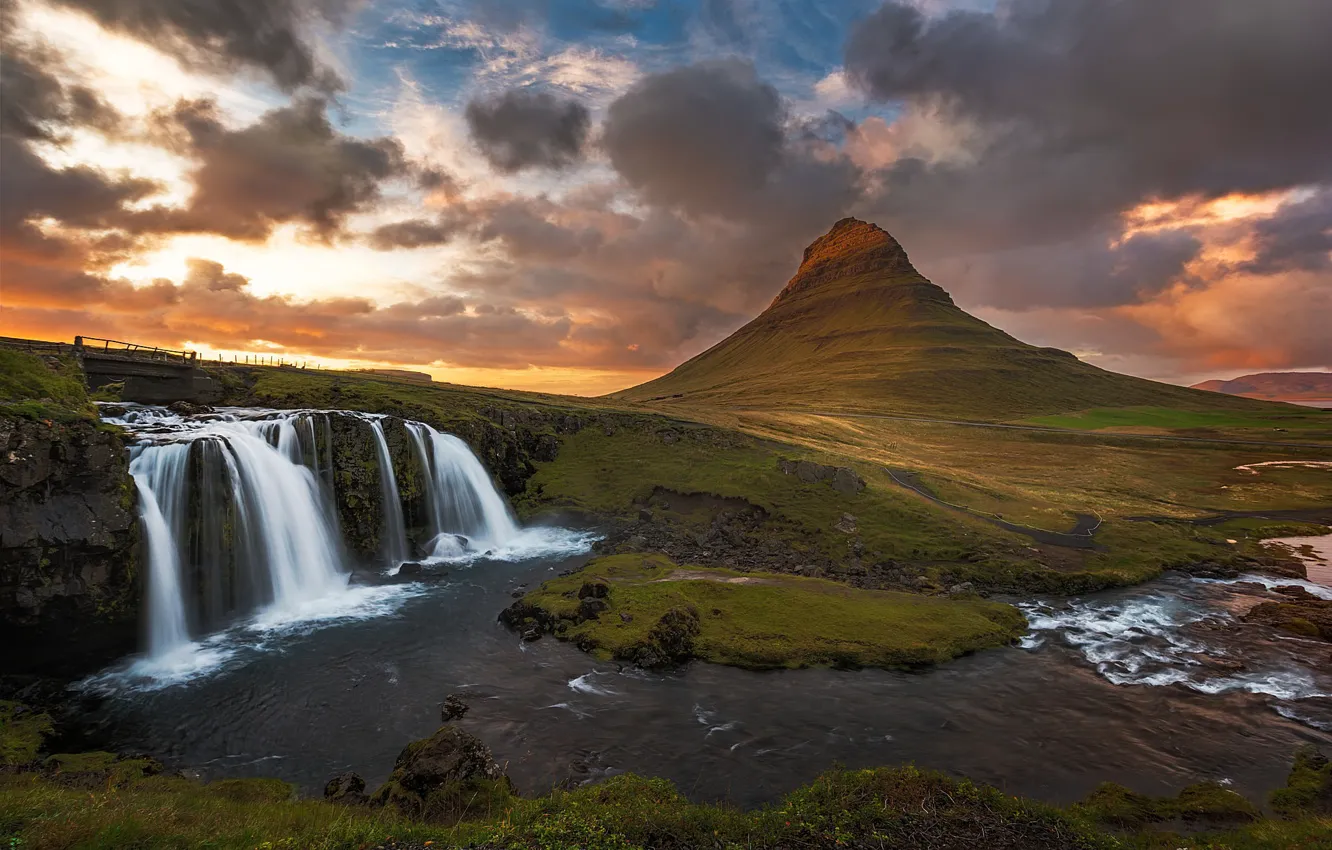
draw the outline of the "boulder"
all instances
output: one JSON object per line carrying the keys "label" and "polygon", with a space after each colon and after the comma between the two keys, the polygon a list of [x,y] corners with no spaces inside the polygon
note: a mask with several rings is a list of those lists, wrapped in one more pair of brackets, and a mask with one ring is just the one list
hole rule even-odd
{"label": "boulder", "polygon": [[168,410],[178,415],[187,416],[210,414],[214,412],[213,408],[207,405],[194,403],[182,400],[177,400],[166,406]]}
{"label": "boulder", "polygon": [[447,723],[461,719],[469,710],[469,706],[459,697],[455,694],[449,694],[442,703],[440,713],[441,721]]}
{"label": "boulder", "polygon": [[608,610],[610,606],[603,599],[589,596],[583,598],[578,607],[578,616],[583,620],[591,620],[598,619],[600,614]]}
{"label": "boulder", "polygon": [[844,513],[833,527],[844,534],[855,534],[857,531],[857,517],[848,513]]}
{"label": "boulder", "polygon": [[484,803],[496,795],[506,795],[512,790],[502,767],[495,762],[490,750],[478,739],[454,725],[444,725],[429,738],[412,742],[400,753],[390,776],[371,798],[372,804],[395,808],[408,818],[444,819],[459,815],[479,800]]}
{"label": "boulder", "polygon": [[844,495],[855,495],[865,488],[865,483],[855,471],[849,468],[818,464],[811,461],[798,461],[778,459],[778,469],[785,474],[795,476],[805,483],[828,482],[833,489]]}
{"label": "boulder", "polygon": [[638,666],[651,669],[676,666],[693,658],[694,640],[700,632],[699,613],[692,606],[685,608],[672,608],[665,613],[648,633],[646,642],[632,648],[628,659]]}
{"label": "boulder", "polygon": [[401,564],[396,575],[403,576],[411,576],[420,575],[423,571],[423,566],[421,563],[408,561]]}
{"label": "boulder", "polygon": [[364,780],[354,772],[345,772],[339,774],[328,781],[324,789],[324,797],[328,802],[351,805],[359,805],[367,802]]}
{"label": "boulder", "polygon": [[608,598],[610,589],[605,582],[597,581],[591,582],[584,582],[578,592],[578,599],[590,598],[603,599]]}

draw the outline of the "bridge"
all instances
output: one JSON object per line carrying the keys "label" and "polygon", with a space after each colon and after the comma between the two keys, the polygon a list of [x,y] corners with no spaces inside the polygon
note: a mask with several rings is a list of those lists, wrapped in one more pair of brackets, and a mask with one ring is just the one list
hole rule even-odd
{"label": "bridge", "polygon": [[83,369],[90,389],[96,390],[109,384],[120,382],[124,384],[120,394],[123,399],[142,403],[168,403],[174,401],[209,403],[221,398],[221,387],[199,366],[197,352],[174,350],[94,337],[75,336],[72,353]]}
{"label": "bridge", "polygon": [[94,391],[113,383],[124,384],[119,396],[128,401],[153,404],[187,401],[195,403],[211,403],[221,398],[221,389],[217,382],[202,369],[196,352],[174,350],[94,337],[75,336],[73,344],[4,337],[0,337],[0,347],[22,350],[40,356],[72,356],[83,370],[89,389]]}

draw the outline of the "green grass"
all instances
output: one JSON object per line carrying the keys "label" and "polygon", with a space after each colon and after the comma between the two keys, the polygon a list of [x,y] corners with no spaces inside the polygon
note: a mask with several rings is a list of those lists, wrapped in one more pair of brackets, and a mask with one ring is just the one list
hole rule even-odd
{"label": "green grass", "polygon": [[184,780],[153,777],[125,789],[73,789],[30,775],[0,777],[0,837],[25,850],[198,848],[202,850],[328,850],[374,846],[390,838],[439,848],[469,846],[541,850],[631,850],[635,848],[748,848],[868,846],[888,848],[983,846],[988,848],[1094,850],[1119,846],[1110,836],[1054,807],[1010,797],[990,788],[909,767],[829,773],[773,806],[747,813],[721,806],[690,803],[668,782],[624,774],[594,786],[534,799],[509,797],[504,808],[458,825],[433,825],[405,820],[381,810],[345,808],[320,802],[245,798]]}
{"label": "green grass", "polygon": [[857,847],[881,850],[937,850],[972,847],[998,850],[1116,850],[1120,848],[1270,850],[1323,847],[1332,825],[1326,817],[1302,815],[1292,820],[1261,820],[1236,827],[1224,821],[1251,817],[1252,805],[1215,786],[1196,786],[1173,799],[1146,798],[1154,814],[1192,815],[1192,825],[1205,831],[1181,836],[1147,816],[1131,828],[1107,822],[1107,799],[1064,809],[1006,795],[992,788],[907,766],[827,773],[770,806],[749,812],[686,800],[669,782],[625,774],[591,786],[530,799],[510,795],[495,808],[456,825],[409,821],[387,810],[338,806],[319,801],[285,799],[261,793],[236,793],[246,782],[201,784],[178,778],[149,777],[118,787],[86,787],[32,774],[0,775],[0,842],[26,850],[359,850],[391,840],[440,849],[464,847],[515,850],[633,850],[637,848],[746,850]]}
{"label": "green grass", "polygon": [[[1250,437],[1280,441],[1305,439],[1308,435],[1300,432],[1311,432],[1315,435],[1332,435],[1332,414],[1291,406],[1284,410],[1274,407],[1270,410],[1255,411],[1197,410],[1147,406],[1116,408],[1096,408],[1073,413],[1033,417],[1020,421],[1025,424],[1084,430],[1121,429],[1148,429],[1154,432],[1228,432],[1238,430],[1259,431]],[[1290,431],[1290,435],[1282,436],[1280,431]]]}
{"label": "green grass", "polygon": [[894,592],[857,589],[822,579],[677,565],[661,555],[618,555],[594,560],[576,573],[550,580],[523,598],[557,617],[574,620],[580,601],[576,595],[583,582],[602,581],[608,583],[610,610],[596,619],[574,624],[560,635],[605,658],[632,659],[653,641],[653,630],[666,613],[673,610],[696,612],[700,631],[693,641],[693,656],[710,662],[748,668],[789,668],[832,665],[842,667],[897,667],[939,663],[972,651],[1008,643],[1024,633],[1027,622],[1013,606],[976,599],[958,600]]}
{"label": "green grass", "polygon": [[60,357],[54,366],[38,356],[9,349],[0,349],[0,412],[32,419],[68,422],[95,418],[96,410],[90,403],[82,375],[76,363],[69,357]]}
{"label": "green grass", "polygon": [[[572,508],[609,517],[632,518],[659,487],[683,494],[702,494],[745,501],[768,513],[763,532],[797,549],[840,560],[848,555],[849,537],[833,528],[845,512],[857,517],[857,534],[868,551],[878,557],[923,560],[951,560],[1013,550],[1018,538],[982,522],[938,511],[895,486],[884,469],[855,464],[868,487],[855,495],[838,493],[825,483],[805,483],[777,468],[781,457],[829,461],[813,453],[763,444],[732,432],[664,423],[620,428],[609,435],[594,426],[564,438],[557,460],[540,465],[516,505],[522,515],[531,515],[557,508]],[[706,527],[713,514],[663,516],[684,526]],[[668,434],[679,438],[668,443]]]}
{"label": "green grass", "polygon": [[40,751],[44,737],[52,731],[51,719],[48,715],[28,708],[21,703],[0,699],[0,766],[19,766],[33,763]]}

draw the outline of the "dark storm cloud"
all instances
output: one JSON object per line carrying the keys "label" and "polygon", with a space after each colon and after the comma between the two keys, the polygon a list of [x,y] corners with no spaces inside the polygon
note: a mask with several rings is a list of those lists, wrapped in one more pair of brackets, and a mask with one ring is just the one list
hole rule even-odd
{"label": "dark storm cloud", "polygon": [[752,65],[735,59],[700,63],[645,77],[610,105],[603,130],[603,144],[616,170],[651,201],[700,213],[727,213],[748,205],[782,163],[786,142],[784,127],[787,112],[777,91],[758,77]]}
{"label": "dark storm cloud", "polygon": [[65,86],[49,70],[62,65],[59,57],[41,50],[12,49],[7,43],[0,55],[0,132],[31,140],[56,141],[61,137],[57,125],[88,126],[108,134],[118,130],[121,117],[93,91],[85,86]]}
{"label": "dark storm cloud", "polygon": [[946,220],[969,246],[1001,246],[1062,236],[1106,221],[1144,199],[1270,190],[1332,180],[1332,111],[1325,107],[1332,65],[1325,34],[1332,31],[1332,5],[1322,0],[1176,0],[1166,3],[1155,0],[1012,0],[1001,15],[959,11],[929,20],[913,7],[890,2],[855,28],[845,50],[849,76],[876,99],[932,106],[947,118],[979,127],[982,137],[971,160],[932,163],[902,159],[885,170],[883,210],[889,218],[913,219],[922,233]]}
{"label": "dark storm cloud", "polygon": [[306,85],[331,92],[343,85],[334,72],[320,64],[309,41],[309,27],[319,22],[339,24],[356,4],[356,0],[54,0],[58,3],[87,13],[108,29],[119,30],[194,65],[216,71],[232,72],[246,68],[260,70],[287,92]]}
{"label": "dark storm cloud", "polygon": [[319,98],[299,98],[290,105],[267,112],[253,124],[234,131],[223,124],[215,103],[208,101],[183,102],[158,121],[165,143],[200,163],[191,174],[195,190],[184,213],[166,212],[158,229],[211,232],[242,240],[263,240],[276,224],[292,221],[303,223],[326,241],[339,233],[347,215],[367,208],[380,197],[381,182],[410,174],[400,141],[390,138],[363,140],[340,134],[326,117],[326,102]]}
{"label": "dark storm cloud", "polygon": [[489,162],[502,171],[513,173],[528,168],[562,168],[572,165],[581,159],[590,124],[589,110],[577,100],[558,98],[548,92],[539,92],[523,89],[511,89],[501,94],[471,101],[466,107],[465,116],[472,138]]}
{"label": "dark storm cloud", "polygon": [[462,222],[450,218],[442,217],[435,219],[414,219],[393,223],[376,228],[369,236],[369,244],[377,250],[411,249],[441,245],[451,241],[462,228]]}
{"label": "dark storm cloud", "polygon": [[0,198],[5,199],[0,209],[0,222],[7,229],[34,218],[49,217],[74,227],[95,228],[115,226],[121,218],[122,206],[127,202],[140,199],[157,191],[159,185],[146,179],[113,177],[89,167],[77,166],[63,169],[51,167],[28,147],[12,137],[0,135]]}
{"label": "dark storm cloud", "polygon": [[1131,303],[1156,295],[1178,282],[1191,282],[1186,266],[1201,252],[1202,244],[1195,235],[1181,229],[1139,233],[1119,242],[1117,231],[1093,231],[1077,238],[987,253],[980,257],[972,255],[926,259],[920,263],[926,273],[953,290],[964,292],[970,301],[1004,309],[1045,308],[1099,308]]}
{"label": "dark storm cloud", "polygon": [[1242,266],[1243,270],[1259,274],[1295,271],[1325,272],[1332,271],[1332,189],[1325,188],[1305,199],[1282,205],[1272,217],[1257,224],[1252,235],[1256,251],[1253,258]]}

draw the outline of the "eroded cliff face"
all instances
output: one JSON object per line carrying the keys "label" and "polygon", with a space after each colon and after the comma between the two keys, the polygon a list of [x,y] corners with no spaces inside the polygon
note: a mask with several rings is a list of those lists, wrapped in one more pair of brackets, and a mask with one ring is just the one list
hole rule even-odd
{"label": "eroded cliff face", "polygon": [[0,638],[4,643],[0,672],[83,673],[134,649],[137,628],[138,590],[137,551],[138,529],[133,481],[129,474],[125,439],[119,432],[91,421],[61,424],[0,415]]}

